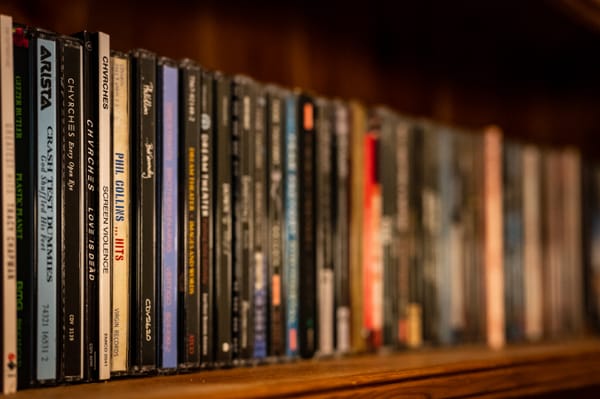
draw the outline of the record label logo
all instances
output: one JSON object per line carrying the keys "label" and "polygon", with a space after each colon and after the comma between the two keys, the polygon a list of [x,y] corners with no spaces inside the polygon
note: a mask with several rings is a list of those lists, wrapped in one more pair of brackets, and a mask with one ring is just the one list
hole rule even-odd
{"label": "record label logo", "polygon": [[16,362],[16,355],[12,352],[8,354],[8,364],[7,362],[8,368],[11,370],[13,370],[17,367]]}
{"label": "record label logo", "polygon": [[201,129],[204,131],[210,129],[211,125],[211,119],[209,115],[205,113],[203,113],[201,117]]}

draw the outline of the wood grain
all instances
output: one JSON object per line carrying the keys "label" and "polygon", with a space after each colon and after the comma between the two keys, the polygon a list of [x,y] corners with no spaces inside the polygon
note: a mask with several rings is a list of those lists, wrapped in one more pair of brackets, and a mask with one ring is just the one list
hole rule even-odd
{"label": "wood grain", "polygon": [[600,339],[585,339],[562,343],[514,346],[496,352],[480,347],[437,349],[425,349],[421,351],[389,354],[355,356],[338,359],[325,359],[222,370],[201,371],[190,374],[138,378],[83,385],[36,389],[19,392],[14,398],[45,398],[49,399],[82,398],[90,399],[101,398],[121,399],[130,398],[161,399],[165,398],[186,399],[211,397],[228,398],[331,397],[386,397],[402,395],[410,398],[495,397],[519,397],[596,386],[600,381]]}
{"label": "wood grain", "polygon": [[0,12],[11,14],[14,20],[66,34],[84,29],[102,30],[110,34],[112,47],[121,51],[143,47],[172,58],[190,57],[208,68],[219,69],[227,73],[244,73],[260,81],[307,89],[329,97],[356,98],[368,104],[385,104],[405,114],[433,118],[441,122],[477,129],[490,124],[498,124],[507,136],[549,145],[577,145],[587,154],[600,158],[600,148],[597,144],[600,125],[600,76],[597,72],[600,67],[600,33],[579,25],[561,8],[542,2],[506,2],[502,0],[475,2],[402,2],[371,0],[365,4],[337,0],[231,1],[147,0],[143,5],[131,0],[2,0]]}

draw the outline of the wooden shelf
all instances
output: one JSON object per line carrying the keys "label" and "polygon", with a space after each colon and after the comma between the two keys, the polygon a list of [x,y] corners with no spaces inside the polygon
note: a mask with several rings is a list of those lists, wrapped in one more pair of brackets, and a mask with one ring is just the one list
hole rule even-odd
{"label": "wooden shelf", "polygon": [[48,399],[80,398],[143,399],[162,398],[185,399],[215,397],[221,398],[346,397],[405,396],[414,398],[479,397],[519,397],[571,390],[588,390],[596,387],[600,393],[600,339],[583,339],[570,342],[512,346],[499,351],[492,351],[482,347],[468,347],[426,350],[388,354],[355,356],[337,359],[325,359],[222,370],[210,370],[178,375],[128,379],[107,382],[20,391],[14,398],[40,398]]}
{"label": "wooden shelf", "polygon": [[[312,89],[329,96],[356,97],[371,103],[384,103],[408,113],[475,128],[494,122],[504,127],[508,135],[547,144],[575,144],[600,159],[600,146],[596,145],[600,114],[600,74],[599,34],[582,28],[551,6],[525,2],[509,8],[500,0],[430,6],[425,2],[374,2],[370,6],[345,4],[342,12],[336,2],[307,1],[273,2],[197,2],[192,5],[186,1],[150,2],[143,7],[129,0],[43,2],[38,0],[4,0],[1,11],[13,15],[15,20],[65,33],[86,29],[110,32],[113,47],[122,51],[141,46],[173,58],[190,57],[206,66],[230,73],[245,73],[260,80]],[[481,347],[433,349],[382,355],[366,355],[181,374],[21,391],[13,398],[141,399],[186,398],[379,396],[436,397],[480,396],[495,397],[518,397],[592,387],[600,390],[600,338],[554,343],[512,346],[498,352]],[[536,23],[531,25],[528,15],[536,15]]]}

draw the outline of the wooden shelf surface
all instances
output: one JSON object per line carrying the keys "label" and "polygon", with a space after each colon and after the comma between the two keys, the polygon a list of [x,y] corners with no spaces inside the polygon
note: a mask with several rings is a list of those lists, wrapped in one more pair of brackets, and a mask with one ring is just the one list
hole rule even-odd
{"label": "wooden shelf surface", "polygon": [[400,395],[411,398],[488,397],[516,397],[600,386],[600,339],[595,338],[567,342],[512,346],[497,352],[481,347],[434,349],[387,354],[352,356],[341,358],[312,360],[220,370],[209,370],[186,374],[125,379],[108,382],[26,390],[15,394],[14,399],[29,398],[59,399],[70,398],[84,399],[106,398],[183,399],[215,397],[221,398],[330,397],[386,397]]}

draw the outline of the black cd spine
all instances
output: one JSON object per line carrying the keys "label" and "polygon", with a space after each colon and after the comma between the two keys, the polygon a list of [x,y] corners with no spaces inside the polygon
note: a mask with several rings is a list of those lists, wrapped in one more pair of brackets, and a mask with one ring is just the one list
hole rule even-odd
{"label": "black cd spine", "polygon": [[157,207],[156,150],[157,139],[156,122],[156,57],[153,53],[143,50],[137,50],[132,53],[132,70],[133,136],[133,149],[135,164],[133,172],[135,214],[134,233],[135,246],[133,268],[134,273],[132,295],[132,330],[133,373],[147,373],[155,370],[157,362],[157,293],[156,277],[157,257],[157,218],[156,211]]}

